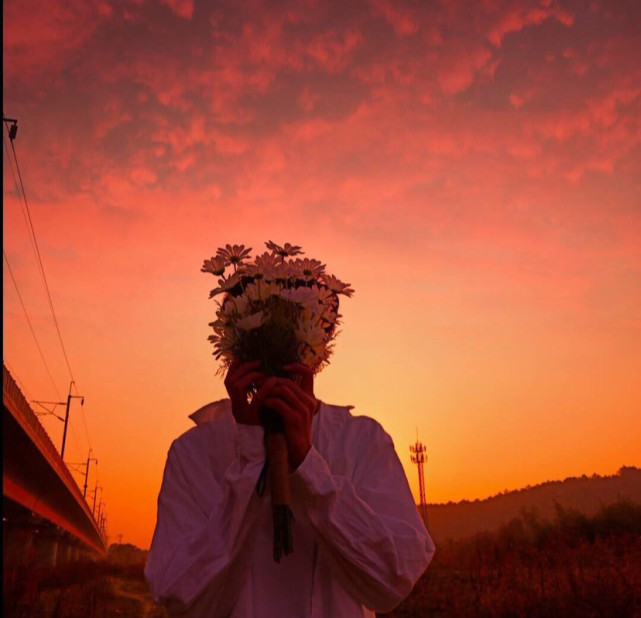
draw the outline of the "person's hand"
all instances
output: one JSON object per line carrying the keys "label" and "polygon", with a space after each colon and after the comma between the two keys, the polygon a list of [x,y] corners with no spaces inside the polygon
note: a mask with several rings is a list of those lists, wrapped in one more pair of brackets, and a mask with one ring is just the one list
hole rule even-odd
{"label": "person's hand", "polygon": [[259,371],[260,361],[241,363],[235,360],[230,366],[224,381],[225,386],[231,400],[232,412],[236,421],[242,424],[256,425],[260,424],[258,417],[259,401],[254,397],[250,405],[248,398],[248,391],[252,383],[260,383],[265,377],[263,373]]}
{"label": "person's hand", "polygon": [[311,447],[311,431],[312,421],[317,409],[318,402],[313,395],[313,374],[305,366],[291,365],[284,368],[291,373],[304,376],[300,386],[290,379],[286,378],[268,378],[258,392],[256,396],[260,405],[267,405],[279,413],[284,423],[291,470],[295,470],[305,458]]}
{"label": "person's hand", "polygon": [[314,374],[312,369],[301,363],[293,363],[284,367],[284,369],[297,384],[308,394],[314,397]]}

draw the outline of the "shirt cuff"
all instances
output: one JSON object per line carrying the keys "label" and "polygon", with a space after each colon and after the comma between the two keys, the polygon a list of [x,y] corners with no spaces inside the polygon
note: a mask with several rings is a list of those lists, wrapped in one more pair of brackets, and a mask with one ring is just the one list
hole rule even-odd
{"label": "shirt cuff", "polygon": [[301,498],[308,503],[313,502],[320,495],[330,492],[335,489],[334,486],[331,469],[323,457],[316,448],[312,445],[305,458],[290,477],[300,493]]}
{"label": "shirt cuff", "polygon": [[264,431],[262,427],[257,425],[250,425],[237,423],[236,427],[237,431],[237,444],[239,457],[243,460],[250,462],[255,461],[262,461],[265,459],[264,436]]}

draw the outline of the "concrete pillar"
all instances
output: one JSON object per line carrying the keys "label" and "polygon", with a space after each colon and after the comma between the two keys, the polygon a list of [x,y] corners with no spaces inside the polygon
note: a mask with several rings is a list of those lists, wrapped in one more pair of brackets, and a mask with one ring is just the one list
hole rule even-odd
{"label": "concrete pillar", "polygon": [[41,531],[36,535],[35,541],[36,557],[36,562],[40,565],[50,567],[56,566],[59,542],[59,535]]}
{"label": "concrete pillar", "polygon": [[4,570],[22,565],[31,561],[34,556],[34,529],[31,525],[11,524],[7,522],[3,522],[3,566]]}
{"label": "concrete pillar", "polygon": [[58,549],[57,560],[57,564],[61,565],[69,563],[71,558],[71,548],[68,539],[61,539],[59,543]]}

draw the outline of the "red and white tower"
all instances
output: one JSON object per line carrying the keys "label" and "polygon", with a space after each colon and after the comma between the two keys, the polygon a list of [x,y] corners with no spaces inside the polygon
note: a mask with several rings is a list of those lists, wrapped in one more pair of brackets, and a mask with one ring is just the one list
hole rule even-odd
{"label": "red and white tower", "polygon": [[427,509],[425,491],[423,464],[427,461],[426,447],[418,441],[418,434],[416,444],[410,446],[411,455],[411,459],[413,463],[417,464],[418,469],[420,502],[419,507],[419,512],[425,525],[427,526]]}

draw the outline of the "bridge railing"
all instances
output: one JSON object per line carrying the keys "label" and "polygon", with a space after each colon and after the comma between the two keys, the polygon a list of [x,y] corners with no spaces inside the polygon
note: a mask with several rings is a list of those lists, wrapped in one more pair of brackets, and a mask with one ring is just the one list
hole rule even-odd
{"label": "bridge railing", "polygon": [[[9,371],[3,363],[3,396],[9,400],[18,412],[20,417],[20,422],[28,424],[33,436],[38,443],[39,448],[55,468],[57,473],[73,494],[92,520],[93,514],[75,479],[67,466],[62,459],[58,450],[53,443]],[[94,524],[97,529],[97,524],[94,518]]]}
{"label": "bridge railing", "polygon": [[47,433],[30,406],[21,390],[3,363],[3,395],[12,401],[15,406],[20,412],[23,421],[27,422],[40,441],[40,447],[46,449],[49,455],[54,455],[59,457],[60,455]]}

